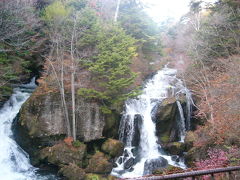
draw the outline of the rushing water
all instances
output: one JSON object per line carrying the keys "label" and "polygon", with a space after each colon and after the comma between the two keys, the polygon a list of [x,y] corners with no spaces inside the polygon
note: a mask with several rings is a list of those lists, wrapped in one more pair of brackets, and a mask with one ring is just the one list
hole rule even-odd
{"label": "rushing water", "polygon": [[[192,102],[190,93],[181,80],[176,77],[177,70],[165,67],[164,69],[160,71],[150,80],[146,83],[142,94],[135,99],[131,99],[125,102],[125,111],[123,117],[121,121],[119,133],[121,142],[122,140],[125,144],[125,148],[123,156],[119,157],[117,161],[116,160],[117,167],[113,169],[112,174],[119,177],[136,177],[148,174],[149,172],[145,164],[152,160],[156,160],[160,158],[163,158],[167,160],[169,164],[180,167],[185,167],[184,162],[176,162],[172,160],[172,157],[165,154],[158,143],[158,139],[156,136],[156,125],[153,119],[154,109],[161,103],[163,99],[174,96],[176,97],[182,94],[186,95],[187,102],[186,109],[187,113],[187,117],[184,117],[183,109],[180,102],[177,101],[179,111],[178,126],[180,133],[179,135],[180,139],[179,141],[183,141],[187,130],[190,128],[190,124],[191,104]],[[130,168],[126,164],[130,163],[134,161],[134,165]],[[139,142],[136,146],[136,141],[138,134],[140,137]]]}
{"label": "rushing water", "polygon": [[12,125],[14,119],[17,115],[22,105],[29,97],[36,86],[35,83],[35,78],[29,84],[23,85],[18,88],[14,88],[14,92],[9,100],[4,105],[0,111],[0,179],[3,180],[46,180],[55,179],[57,178],[51,175],[46,176],[42,176],[37,173],[37,168],[34,168],[30,163],[29,157],[27,153],[15,142],[13,138]]}

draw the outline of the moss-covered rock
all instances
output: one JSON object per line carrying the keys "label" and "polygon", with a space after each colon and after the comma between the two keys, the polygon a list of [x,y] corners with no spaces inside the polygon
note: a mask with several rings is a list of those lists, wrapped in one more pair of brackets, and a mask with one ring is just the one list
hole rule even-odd
{"label": "moss-covered rock", "polygon": [[86,152],[86,148],[85,144],[82,143],[79,147],[75,147],[69,146],[64,143],[60,143],[51,147],[48,147],[41,150],[40,153],[39,157],[41,161],[45,161],[44,160],[52,164],[59,166],[71,164],[76,164],[80,167],[84,166],[83,165],[83,160]]}
{"label": "moss-covered rock", "polygon": [[203,159],[206,159],[208,156],[207,150],[208,151],[210,147],[208,146],[203,146],[201,147],[193,147],[189,150],[187,152],[185,156],[185,164],[186,162],[187,166],[192,167],[194,166],[195,162],[197,162]]}
{"label": "moss-covered rock", "polygon": [[111,110],[113,111],[109,114],[105,114],[105,125],[103,131],[103,136],[110,138],[118,138],[118,133],[119,125],[121,118],[120,113],[116,112],[118,111],[116,111]]}
{"label": "moss-covered rock", "polygon": [[86,167],[85,172],[89,173],[104,174],[109,174],[111,171],[113,167],[112,163],[109,162],[110,157],[106,156],[104,153],[100,152],[96,152],[89,160],[87,168]]}
{"label": "moss-covered rock", "polygon": [[186,145],[184,143],[180,142],[171,142],[173,143],[169,143],[163,146],[164,150],[171,154],[172,155],[182,155],[184,151],[185,153],[186,149]]}
{"label": "moss-covered rock", "polygon": [[165,168],[161,168],[153,171],[153,175],[165,175],[170,174],[183,172],[183,168],[182,170],[181,168],[170,165],[169,166]]}
{"label": "moss-covered rock", "polygon": [[177,105],[177,101],[178,101],[182,104],[183,108],[186,104],[186,99],[184,95],[181,95],[177,98],[173,97],[164,99],[159,106],[154,109],[156,125],[156,133],[159,138],[160,142],[160,143],[165,144],[172,142],[176,142],[176,141],[180,140],[178,129],[177,121],[179,114]]}
{"label": "moss-covered rock", "polygon": [[176,122],[175,124],[176,119],[177,109],[176,98],[166,98],[168,99],[164,99],[158,108],[156,114],[156,131],[157,135],[160,139],[161,143],[167,143],[171,141],[177,141],[175,129],[177,129],[176,126]]}
{"label": "moss-covered rock", "polygon": [[85,176],[85,174],[84,170],[77,166],[78,165],[72,164],[68,164],[70,165],[66,165],[64,166],[60,169],[59,174],[63,175],[63,176],[69,180],[84,180]]}
{"label": "moss-covered rock", "polygon": [[196,137],[194,133],[195,132],[190,131],[188,132],[187,133],[185,137],[185,143],[184,141],[187,150],[191,149],[193,146],[194,141],[196,141]]}
{"label": "moss-covered rock", "polygon": [[89,173],[88,175],[87,173],[84,180],[116,180],[117,178],[113,176],[109,175],[107,176],[96,174]]}
{"label": "moss-covered rock", "polygon": [[111,157],[115,157],[120,156],[123,152],[124,146],[122,142],[114,139],[108,139],[108,140],[104,142],[101,148],[102,151],[109,154]]}

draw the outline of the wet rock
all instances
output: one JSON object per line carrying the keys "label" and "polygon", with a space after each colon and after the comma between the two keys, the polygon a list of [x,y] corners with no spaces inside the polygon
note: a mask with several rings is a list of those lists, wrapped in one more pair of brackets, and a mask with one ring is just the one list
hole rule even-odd
{"label": "wet rock", "polygon": [[105,114],[105,125],[103,131],[103,136],[106,137],[112,138],[114,139],[118,139],[118,135],[119,125],[121,119],[121,115],[117,111],[111,110],[113,111],[109,114]]}
{"label": "wet rock", "polygon": [[135,161],[135,160],[132,156],[131,158],[127,160],[124,164],[124,169],[128,169],[132,167],[134,165]]}
{"label": "wet rock", "polygon": [[[138,146],[140,141],[140,133],[142,122],[142,116],[140,114],[136,114],[134,117],[133,122],[133,129],[134,129],[132,141],[131,142],[132,146]],[[131,125],[127,122],[131,122],[132,120],[130,115],[126,115],[126,116],[121,117],[124,118],[126,123],[124,124],[125,128],[124,126],[123,139],[123,141],[126,145],[127,138],[129,135],[129,134],[132,130],[132,125]]]}
{"label": "wet rock", "polygon": [[165,168],[168,164],[168,162],[165,158],[161,157],[158,158],[149,160],[147,160],[144,164],[144,175],[152,174],[153,171],[161,168]]}
{"label": "wet rock", "polygon": [[186,146],[185,143],[179,142],[171,142],[173,143],[169,143],[161,147],[165,150],[165,151],[172,155],[182,155],[185,150],[186,150]]}
{"label": "wet rock", "polygon": [[112,139],[109,138],[108,140],[104,142],[101,148],[103,152],[107,153],[112,157],[116,157],[122,155],[124,147],[123,143],[122,142],[118,140]]}
{"label": "wet rock", "polygon": [[86,167],[85,172],[90,173],[105,174],[109,174],[111,171],[113,167],[113,164],[108,161],[110,159],[101,152],[97,152],[90,158],[87,168]]}
{"label": "wet rock", "polygon": [[154,112],[151,113],[156,117],[154,117],[156,124],[156,135],[159,137],[161,145],[162,144],[166,144],[170,142],[175,142],[180,140],[179,133],[179,129],[177,123],[178,113],[179,115],[177,104],[177,100],[179,101],[183,107],[183,109],[186,105],[186,99],[184,95],[179,95],[179,98],[177,99],[175,97],[169,98],[164,99],[159,105],[154,108]]}
{"label": "wet rock", "polygon": [[134,148],[132,148],[131,151],[133,155],[133,156],[137,156],[138,150],[136,147]]}
{"label": "wet rock", "polygon": [[114,168],[118,167],[117,163],[114,162],[113,164],[113,168]]}
{"label": "wet rock", "polygon": [[125,158],[129,157],[129,153],[125,148],[123,155]]}
{"label": "wet rock", "polygon": [[118,163],[121,164],[123,163],[123,158],[121,157],[118,159]]}
{"label": "wet rock", "polygon": [[[158,107],[156,114],[156,133],[157,135],[160,139],[161,143],[167,143],[171,141],[170,138],[171,134],[173,134],[172,130],[173,131],[174,131],[176,127],[176,122],[177,108],[176,99],[174,98],[166,98],[168,99],[164,99],[160,105]],[[174,137],[173,140],[176,140],[177,137]],[[176,134],[175,132],[174,134]]]}
{"label": "wet rock", "polygon": [[179,162],[180,160],[179,156],[178,155],[174,155],[172,156],[171,157],[172,161]]}
{"label": "wet rock", "polygon": [[63,176],[69,180],[83,180],[85,178],[85,174],[84,170],[78,167],[77,165],[73,164],[68,164],[70,165],[66,165],[61,168],[59,172],[59,174],[63,175]]}
{"label": "wet rock", "polygon": [[65,144],[66,143],[61,143],[50,147],[48,147],[43,149],[38,153],[40,154],[39,157],[40,161],[46,161],[51,164],[59,166],[71,164],[78,164],[80,168],[83,164],[83,159],[85,155],[86,151],[86,145],[82,143],[79,147],[71,147]]}
{"label": "wet rock", "polygon": [[130,172],[134,171],[134,168],[132,167],[128,170]]}
{"label": "wet rock", "polygon": [[142,121],[142,116],[140,114],[136,114],[134,117],[134,130],[132,142],[132,146],[138,146],[140,141],[140,134],[142,123],[143,119]]}

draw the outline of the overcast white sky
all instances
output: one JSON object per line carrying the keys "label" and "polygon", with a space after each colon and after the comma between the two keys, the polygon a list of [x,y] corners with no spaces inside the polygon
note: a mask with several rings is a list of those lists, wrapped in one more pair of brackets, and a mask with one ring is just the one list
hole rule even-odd
{"label": "overcast white sky", "polygon": [[[178,19],[183,15],[188,12],[190,0],[142,0],[147,4],[149,4],[150,8],[149,6],[148,13],[158,22],[159,22],[163,21],[169,17],[173,18]],[[215,0],[205,0],[205,2],[213,2],[217,0]]]}

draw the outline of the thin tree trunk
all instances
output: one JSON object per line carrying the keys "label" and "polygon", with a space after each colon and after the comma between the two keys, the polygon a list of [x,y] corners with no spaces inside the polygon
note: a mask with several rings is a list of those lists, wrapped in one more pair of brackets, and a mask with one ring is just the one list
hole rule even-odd
{"label": "thin tree trunk", "polygon": [[[67,127],[67,136],[69,137],[71,136],[71,132],[70,125],[69,116],[67,107],[65,95],[64,84],[64,70],[62,57],[60,61],[61,63],[61,71],[60,86],[59,85],[60,90],[61,98],[64,112],[66,125]],[[57,44],[57,58],[59,62],[59,56],[62,56],[59,53],[59,48]]]}
{"label": "thin tree trunk", "polygon": [[117,22],[119,12],[119,8],[121,0],[118,0],[117,3],[117,5],[115,13],[114,22]]}
{"label": "thin tree trunk", "polygon": [[74,55],[74,51],[73,46],[75,33],[76,25],[76,18],[75,18],[71,41],[71,59],[72,63],[71,68],[71,87],[72,103],[72,128],[73,138],[75,142],[76,140],[76,125],[75,108],[75,72]]}
{"label": "thin tree trunk", "polygon": [[74,84],[75,82],[74,73],[72,73],[71,76],[71,85],[72,101],[72,126],[73,138],[75,142],[76,140],[76,125],[75,110],[75,88]]}
{"label": "thin tree trunk", "polygon": [[61,101],[63,110],[64,110],[64,115],[67,128],[67,136],[70,137],[71,135],[70,125],[69,123],[68,112],[66,107],[66,103],[65,99],[64,90],[61,86],[61,84],[59,80],[58,76],[54,67],[51,61],[52,60],[48,60],[52,68],[58,83],[59,88],[60,92]]}

